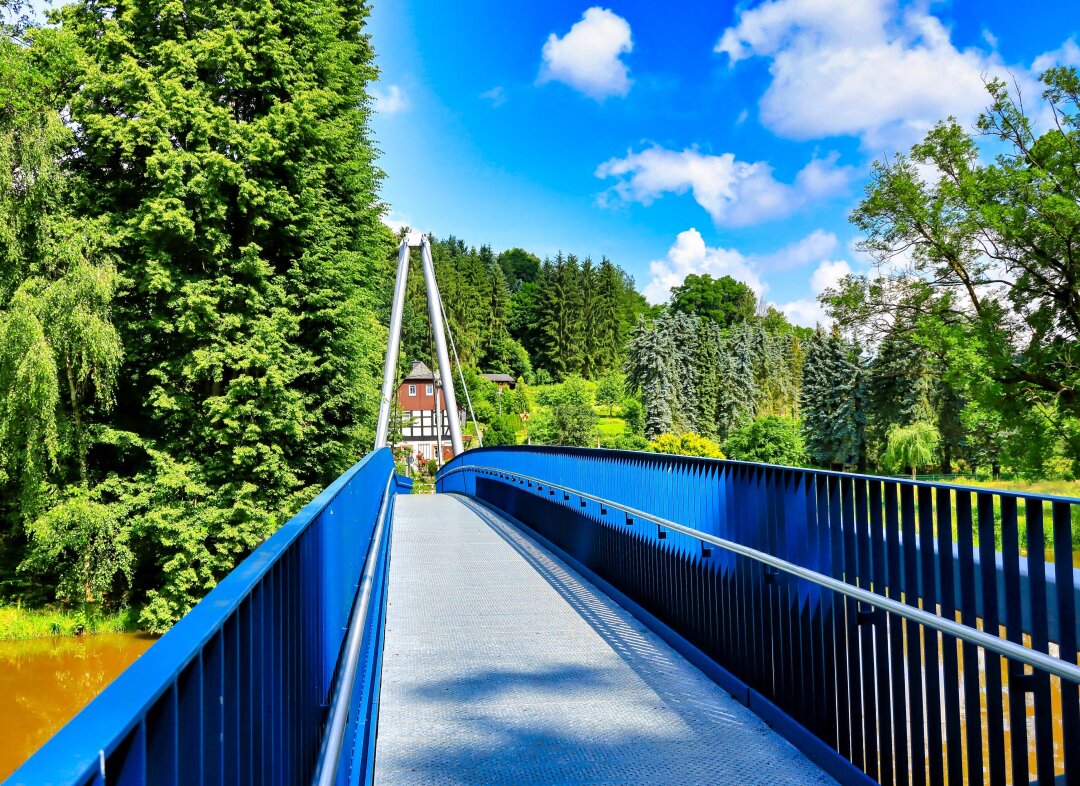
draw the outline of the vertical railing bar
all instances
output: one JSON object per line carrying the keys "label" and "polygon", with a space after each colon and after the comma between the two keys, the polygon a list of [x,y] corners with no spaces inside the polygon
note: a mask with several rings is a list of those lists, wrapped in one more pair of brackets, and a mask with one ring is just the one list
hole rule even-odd
{"label": "vertical railing bar", "polygon": [[[1032,625],[1030,632],[1032,649],[1049,654],[1048,609],[1045,557],[1046,547],[1043,506],[1041,500],[1029,498],[1025,500],[1025,528],[1027,532],[1029,592]],[[1052,778],[1055,769],[1053,733],[1051,684],[1049,675],[1037,671],[1032,674],[1035,723],[1035,746],[1036,776],[1039,780]]]}
{"label": "vertical railing bar", "polygon": [[[1058,614],[1060,632],[1059,657],[1070,664],[1077,664],[1078,645],[1076,631],[1075,574],[1072,565],[1073,546],[1072,537],[1072,504],[1056,500],[1052,505],[1052,518]],[[1080,782],[1080,685],[1059,679],[1062,713],[1061,723],[1065,781],[1070,784]]]}
{"label": "vertical railing bar", "polygon": [[[983,763],[981,695],[979,684],[980,671],[978,657],[979,649],[974,645],[964,641],[962,645],[963,659],[963,677],[967,775],[969,783],[980,783],[983,778]],[[956,497],[957,540],[960,574],[961,602],[961,623],[970,627],[977,626],[972,510],[970,493],[962,490]]]}
{"label": "vertical railing bar", "polygon": [[[942,667],[946,734],[945,739],[947,759],[946,775],[950,784],[961,783],[963,776],[963,743],[960,699],[958,640],[947,635],[942,635]],[[937,543],[940,584],[940,601],[942,615],[955,622],[958,607],[955,590],[955,561],[953,557],[952,517],[952,492],[946,487],[938,487],[936,491],[937,503]]]}
{"label": "vertical railing bar", "polygon": [[[926,734],[928,757],[929,782],[934,786],[944,786],[944,762],[941,753],[943,746],[941,706],[941,694],[939,682],[940,659],[938,643],[939,635],[937,630],[922,628],[923,656],[923,672],[925,677]],[[921,485],[918,490],[918,538],[921,568],[921,604],[923,609],[937,614],[937,561],[935,555],[934,511],[933,488]]]}
{"label": "vertical railing bar", "polygon": [[[994,496],[988,493],[979,493],[977,499],[979,538],[979,549],[982,584],[982,614],[984,631],[995,636],[999,635],[999,607],[995,544]],[[992,783],[1005,783],[1006,771],[1001,669],[1001,659],[998,654],[984,650],[987,723],[987,751],[989,755],[989,778]]]}

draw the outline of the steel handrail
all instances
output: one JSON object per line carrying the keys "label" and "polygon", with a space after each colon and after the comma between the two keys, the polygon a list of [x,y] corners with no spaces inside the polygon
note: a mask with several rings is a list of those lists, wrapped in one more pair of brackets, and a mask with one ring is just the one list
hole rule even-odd
{"label": "steel handrail", "polygon": [[752,548],[589,493],[560,484],[500,468],[471,465],[449,468],[440,475],[440,480],[456,473],[467,471],[496,476],[504,476],[515,481],[519,479],[558,489],[567,494],[592,501],[603,506],[622,511],[632,518],[650,521],[663,528],[678,532],[777,569],[871,606],[890,612],[916,623],[1014,660],[1022,662],[1073,683],[1080,684],[1080,667],[1066,661],[1015,643],[856,586]]}
{"label": "steel handrail", "polygon": [[392,485],[395,481],[395,473],[391,472],[386,485],[378,520],[372,535],[349,623],[342,670],[335,686],[312,782],[315,786],[329,786],[335,781],[342,748],[345,729],[349,716],[350,704],[373,591],[374,579],[380,557],[387,519],[387,513],[391,503]]}

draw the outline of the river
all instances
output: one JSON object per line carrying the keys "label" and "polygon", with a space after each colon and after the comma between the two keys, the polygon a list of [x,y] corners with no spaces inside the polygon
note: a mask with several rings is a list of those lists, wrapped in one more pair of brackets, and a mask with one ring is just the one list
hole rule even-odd
{"label": "river", "polygon": [[81,637],[55,637],[18,641],[0,641],[0,780],[5,779],[53,734],[96,696],[121,672],[152,645],[156,638],[143,634],[101,634]]}

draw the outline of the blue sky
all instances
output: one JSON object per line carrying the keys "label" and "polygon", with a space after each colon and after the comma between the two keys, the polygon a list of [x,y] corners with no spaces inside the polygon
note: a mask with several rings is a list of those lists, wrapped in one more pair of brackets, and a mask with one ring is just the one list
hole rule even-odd
{"label": "blue sky", "polygon": [[690,271],[743,278],[803,325],[822,318],[814,295],[845,273],[869,265],[851,247],[857,236],[846,218],[865,187],[869,165],[876,158],[909,147],[935,120],[951,114],[970,124],[985,102],[981,76],[1012,73],[1030,101],[1039,93],[1034,76],[1050,63],[1080,64],[1080,11],[1072,0],[1039,1],[1020,14],[1014,1],[990,0],[906,4],[881,0],[782,0],[734,5],[713,2],[625,0],[597,5],[559,0],[538,3],[414,0],[376,1],[370,25],[382,72],[373,127],[387,177],[383,191],[389,222],[501,249],[519,245],[543,256],[563,251],[612,259],[634,275],[640,289],[656,303]]}

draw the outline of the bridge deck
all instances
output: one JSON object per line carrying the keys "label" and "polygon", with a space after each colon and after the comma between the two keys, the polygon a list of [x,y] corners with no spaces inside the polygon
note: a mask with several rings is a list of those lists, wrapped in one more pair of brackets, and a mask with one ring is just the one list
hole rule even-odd
{"label": "bridge deck", "polygon": [[778,735],[601,592],[504,519],[472,500],[452,495],[399,497],[393,527],[389,598],[376,759],[376,784],[666,784],[811,784],[833,782]]}

